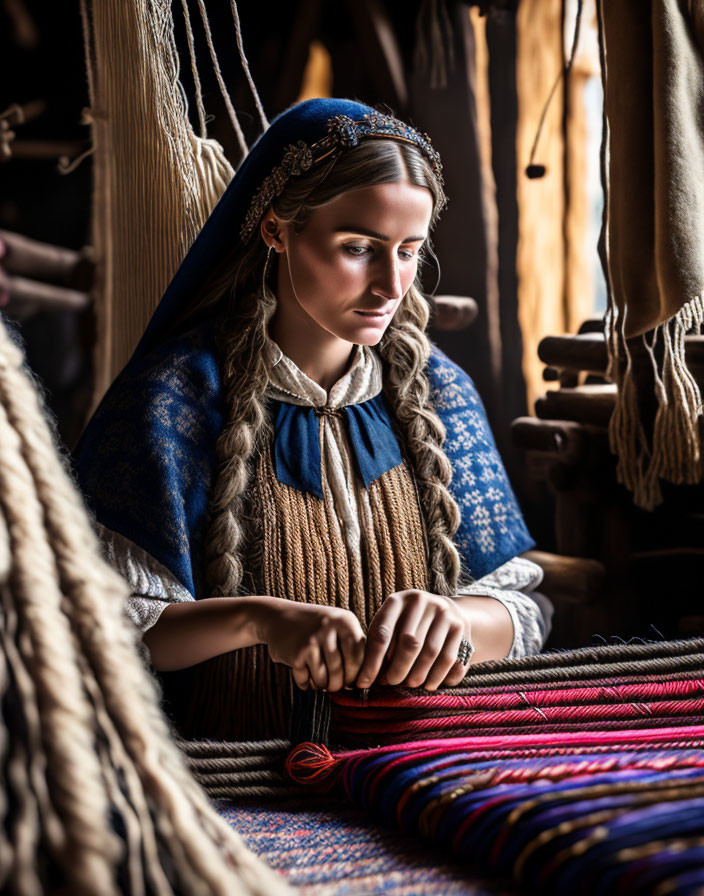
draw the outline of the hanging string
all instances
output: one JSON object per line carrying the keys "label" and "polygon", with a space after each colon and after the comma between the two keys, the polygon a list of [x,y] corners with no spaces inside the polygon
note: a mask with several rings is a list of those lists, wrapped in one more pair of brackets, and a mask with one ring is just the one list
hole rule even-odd
{"label": "hanging string", "polygon": [[247,58],[244,51],[240,20],[236,2],[236,0],[231,0],[231,8],[235,25],[237,46],[239,51],[241,63],[257,108],[263,130],[268,129],[269,123],[266,115],[258,92],[252,76]]}
{"label": "hanging string", "polygon": [[182,4],[184,23],[186,33],[195,93],[200,135],[203,139],[207,139],[206,115],[203,101],[202,88],[196,61],[194,40],[187,0],[182,0]]}
{"label": "hanging string", "polygon": [[248,148],[245,137],[238,120],[237,115],[229,96],[220,68],[213,42],[211,30],[205,6],[204,0],[198,0],[198,4],[206,38],[216,78],[231,122],[236,135],[241,152],[243,157],[248,153]]}
{"label": "hanging string", "polygon": [[546,165],[534,163],[534,158],[550,105],[557,89],[563,78],[569,77],[576,55],[580,34],[584,4],[584,0],[577,0],[577,8],[571,49],[567,64],[562,68],[554,82],[544,105],[531,149],[529,162],[525,170],[526,176],[531,179],[537,179],[543,177],[546,172]]}
{"label": "hanging string", "polygon": [[80,5],[80,10],[82,30],[86,59],[90,62],[86,66],[86,74],[88,86],[88,94],[91,107],[94,107],[95,97],[95,88],[94,67],[95,53],[92,35],[92,25],[86,0],[81,0]]}

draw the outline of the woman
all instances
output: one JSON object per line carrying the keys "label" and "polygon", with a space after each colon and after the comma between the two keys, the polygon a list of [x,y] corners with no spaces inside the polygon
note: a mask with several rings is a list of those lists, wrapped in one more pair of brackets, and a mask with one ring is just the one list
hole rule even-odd
{"label": "woman", "polygon": [[295,106],[277,118],[254,146],[173,279],[134,355],[96,412],[79,447],[79,476],[97,517],[109,557],[132,585],[131,613],[155,668],[161,671],[168,704],[179,725],[190,735],[230,738],[281,736],[287,733],[293,686],[335,689],[379,683],[434,688],[459,684],[473,655],[475,661],[540,650],[548,622],[538,603],[526,595],[543,577],[538,567],[516,555],[532,546],[469,378],[426,340],[428,305],[418,289],[417,268],[445,199],[439,158],[427,138],[397,120],[348,100],[313,100]]}

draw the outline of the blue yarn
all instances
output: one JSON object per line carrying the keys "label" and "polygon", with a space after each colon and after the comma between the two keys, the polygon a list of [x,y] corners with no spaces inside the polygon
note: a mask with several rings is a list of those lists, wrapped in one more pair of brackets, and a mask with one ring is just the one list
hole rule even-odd
{"label": "blue yarn", "polygon": [[[704,845],[681,850],[663,850],[656,854],[627,864],[622,863],[614,864],[600,871],[604,892],[633,893],[639,894],[653,892],[659,883],[670,878],[677,878],[680,882],[685,875],[696,873],[703,874],[704,870]],[[671,892],[680,893],[680,887],[678,886]],[[704,874],[701,878],[704,884]]]}
{"label": "blue yarn", "polygon": [[634,810],[607,822],[603,825],[608,831],[608,839],[596,845],[581,855],[575,856],[559,871],[551,885],[559,892],[573,892],[580,881],[594,879],[594,891],[598,894],[605,892],[600,882],[600,869],[609,864],[610,857],[619,850],[646,844],[654,840],[665,839],[670,836],[683,837],[695,834],[701,834],[704,830],[704,799],[690,799],[672,803],[667,803]]}

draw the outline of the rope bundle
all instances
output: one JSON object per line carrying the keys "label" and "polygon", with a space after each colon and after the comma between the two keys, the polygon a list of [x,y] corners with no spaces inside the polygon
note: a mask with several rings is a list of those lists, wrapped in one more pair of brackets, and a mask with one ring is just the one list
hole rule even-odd
{"label": "rope bundle", "polygon": [[263,894],[286,891],[281,881],[254,858],[213,810],[187,771],[158,708],[154,686],[141,664],[122,610],[127,593],[124,583],[102,562],[80,498],[59,459],[35,391],[23,370],[21,353],[0,324],[0,709],[0,889],[5,893],[32,896],[48,891],[81,894]]}
{"label": "rope bundle", "polygon": [[704,643],[702,639],[667,643],[611,646],[484,664],[470,671],[463,687],[432,696],[424,692],[381,689],[363,697],[342,692],[331,699],[331,742],[360,747],[331,749],[315,743],[300,744],[289,755],[286,766],[293,779],[316,790],[343,790],[351,801],[394,826],[450,847],[479,874],[512,874],[516,882],[536,893],[686,894],[703,891],[704,881]]}
{"label": "rope bundle", "polygon": [[183,741],[178,742],[185,755],[188,767],[211,799],[226,798],[235,799],[239,802],[252,799],[259,801],[302,796],[302,790],[284,772],[284,762],[292,744],[287,740],[277,740],[241,742]]}

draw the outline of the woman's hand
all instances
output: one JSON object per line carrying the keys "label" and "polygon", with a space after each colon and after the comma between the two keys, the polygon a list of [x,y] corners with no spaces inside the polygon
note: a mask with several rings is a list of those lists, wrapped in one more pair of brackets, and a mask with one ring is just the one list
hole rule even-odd
{"label": "woman's hand", "polygon": [[369,628],[363,663],[356,682],[358,687],[367,688],[378,678],[386,659],[383,678],[385,683],[433,690],[441,685],[452,686],[459,684],[466,672],[466,667],[457,660],[461,639],[470,637],[468,618],[453,600],[420,590],[405,590],[390,595],[375,615]]}
{"label": "woman's hand", "polygon": [[333,692],[355,683],[364,655],[365,637],[358,619],[350,611],[331,607],[307,604],[270,597],[261,625],[261,640],[267,644],[271,661],[291,666],[295,683],[302,689],[312,686]]}

